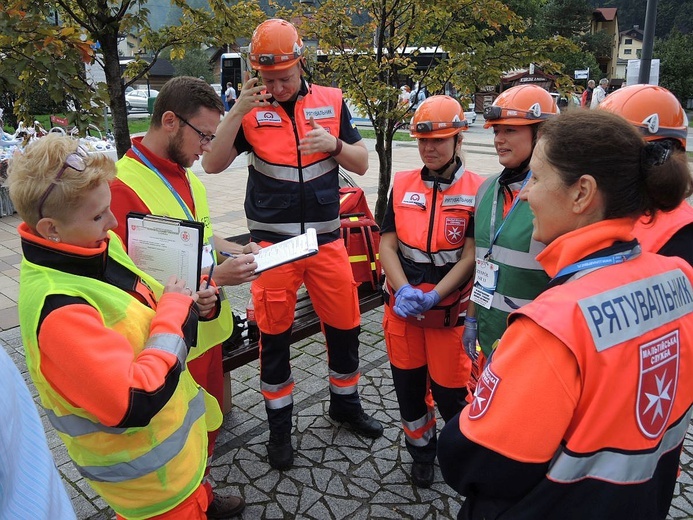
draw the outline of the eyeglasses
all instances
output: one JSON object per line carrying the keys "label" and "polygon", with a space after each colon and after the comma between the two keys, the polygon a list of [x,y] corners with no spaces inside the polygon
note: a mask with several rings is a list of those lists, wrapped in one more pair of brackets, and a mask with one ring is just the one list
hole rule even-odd
{"label": "eyeglasses", "polygon": [[468,124],[466,120],[458,121],[446,122],[436,122],[428,121],[420,122],[416,123],[415,128],[416,132],[422,133],[426,133],[449,128],[467,128]]}
{"label": "eyeglasses", "polygon": [[174,113],[182,122],[191,128],[199,135],[200,139],[200,144],[203,145],[207,144],[215,139],[215,134],[206,134],[198,129],[189,122],[184,118],[179,115]]}
{"label": "eyeglasses", "polygon": [[53,181],[46,190],[39,201],[38,206],[39,219],[43,218],[42,208],[48,197],[59,181],[68,167],[80,173],[86,169],[86,164],[84,160],[89,156],[87,150],[80,145],[75,151],[67,156],[61,168]]}
{"label": "eyeglasses", "polygon": [[493,105],[491,105],[485,108],[483,113],[485,120],[495,120],[503,118],[532,119],[530,120],[545,120],[554,115],[550,113],[542,113],[541,108],[538,103],[537,103],[528,110],[511,109]]}

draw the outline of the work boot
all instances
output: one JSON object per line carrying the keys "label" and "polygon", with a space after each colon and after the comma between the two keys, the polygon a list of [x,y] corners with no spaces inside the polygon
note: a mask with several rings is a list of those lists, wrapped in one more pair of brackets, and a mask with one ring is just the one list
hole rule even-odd
{"label": "work boot", "polygon": [[418,462],[414,461],[412,465],[411,476],[412,483],[419,488],[428,488],[432,485],[434,477],[434,466],[432,462]]}
{"label": "work boot", "polygon": [[331,404],[328,412],[331,419],[344,424],[358,434],[374,439],[380,437],[383,433],[384,429],[381,423],[367,414],[361,409],[357,412],[353,414],[346,414],[336,411]]}
{"label": "work boot", "polygon": [[213,499],[208,508],[206,513],[208,519],[224,519],[231,518],[240,514],[244,509],[246,504],[243,498],[235,496],[222,496],[214,494]]}
{"label": "work boot", "polygon": [[268,460],[271,467],[278,470],[285,470],[291,468],[293,464],[294,456],[290,433],[274,435],[270,432],[270,439],[267,445]]}

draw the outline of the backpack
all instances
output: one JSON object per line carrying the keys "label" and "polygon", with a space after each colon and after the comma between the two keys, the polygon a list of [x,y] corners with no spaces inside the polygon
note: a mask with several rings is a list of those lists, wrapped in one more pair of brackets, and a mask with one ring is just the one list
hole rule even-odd
{"label": "backpack", "polygon": [[339,189],[340,199],[340,234],[347,251],[355,281],[359,283],[369,283],[373,290],[380,288],[382,281],[382,268],[379,256],[380,230],[367,203],[363,190],[358,187],[344,187]]}

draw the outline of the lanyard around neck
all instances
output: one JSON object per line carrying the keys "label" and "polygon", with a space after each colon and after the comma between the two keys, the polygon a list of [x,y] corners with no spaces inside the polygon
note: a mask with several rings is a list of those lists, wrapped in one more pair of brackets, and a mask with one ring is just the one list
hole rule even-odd
{"label": "lanyard around neck", "polygon": [[640,254],[641,250],[640,246],[637,246],[630,250],[606,256],[583,260],[569,265],[560,270],[552,280],[552,281],[564,276],[568,276],[584,270],[591,270],[622,263]]}
{"label": "lanyard around neck", "polygon": [[490,259],[492,255],[492,249],[506,222],[507,222],[520,200],[519,194],[525,186],[531,177],[532,173],[531,170],[529,170],[517,194],[514,199],[510,209],[496,232],[495,225],[498,202],[498,198],[499,190],[501,189],[499,181],[497,179],[494,188],[494,197],[492,205],[490,224],[490,231],[489,235],[490,239],[490,245],[485,258]]}
{"label": "lanyard around neck", "polygon": [[171,184],[141,151],[133,144],[131,148],[144,165],[148,167],[151,171],[155,173],[178,202],[180,206],[186,215],[187,219],[193,221],[195,220],[190,211],[178,192],[173,187]]}

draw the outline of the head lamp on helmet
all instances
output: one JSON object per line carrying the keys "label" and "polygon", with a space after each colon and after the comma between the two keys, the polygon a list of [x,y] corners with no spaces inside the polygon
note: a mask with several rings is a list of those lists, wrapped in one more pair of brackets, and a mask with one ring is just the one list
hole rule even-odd
{"label": "head lamp on helmet", "polygon": [[682,106],[676,97],[667,89],[655,85],[643,84],[625,86],[615,91],[605,98],[598,108],[620,115],[636,127],[647,141],[653,141],[665,139],[674,139],[685,149],[688,127],[688,119]]}
{"label": "head lamp on helmet", "polygon": [[485,108],[484,113],[485,122],[484,129],[496,124],[513,125],[524,125],[537,124],[558,114],[558,109],[552,96],[544,89],[536,85],[519,85],[502,92],[496,99],[492,105]]}
{"label": "head lamp on helmet", "polygon": [[463,109],[458,101],[451,97],[446,95],[436,95],[428,98],[422,102],[416,110],[410,124],[410,136],[416,138],[444,138],[451,137],[468,128],[467,122],[465,119]]}

